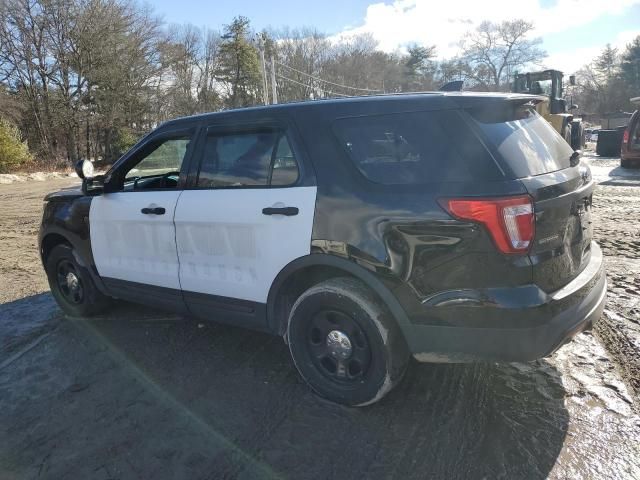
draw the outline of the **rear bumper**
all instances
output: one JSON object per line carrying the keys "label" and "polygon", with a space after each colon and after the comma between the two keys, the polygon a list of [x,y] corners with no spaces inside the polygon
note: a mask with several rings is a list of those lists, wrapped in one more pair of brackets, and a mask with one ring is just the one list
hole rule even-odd
{"label": "rear bumper", "polygon": [[621,151],[621,160],[632,163],[640,164],[640,150],[633,150],[626,148],[622,147],[624,148]]}
{"label": "rear bumper", "polygon": [[[456,325],[426,325],[412,324],[407,340],[411,352],[418,361],[429,362],[504,361],[530,361],[548,356],[578,333],[591,327],[600,317],[604,308],[607,284],[602,253],[594,241],[591,248],[591,259],[580,275],[558,291],[548,294],[533,286],[504,289],[481,304],[469,307],[450,307],[452,300],[443,303],[439,308],[448,309],[459,318],[467,317],[473,326],[466,326],[462,320]],[[476,312],[476,317],[487,317],[487,310],[493,320],[488,328],[471,318]],[[482,292],[482,296],[487,299],[487,292]],[[510,296],[508,290],[514,290]]]}

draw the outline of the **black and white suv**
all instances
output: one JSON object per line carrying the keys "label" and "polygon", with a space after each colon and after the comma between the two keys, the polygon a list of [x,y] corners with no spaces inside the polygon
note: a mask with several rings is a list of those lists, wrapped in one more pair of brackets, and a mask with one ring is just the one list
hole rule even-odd
{"label": "black and white suv", "polygon": [[606,289],[601,250],[592,240],[591,203],[594,181],[579,157],[534,109],[529,95],[436,93],[330,100],[228,111],[179,119],[165,123],[142,139],[103,176],[84,178],[82,191],[64,191],[47,195],[40,235],[40,250],[53,295],[66,313],[81,317],[101,311],[113,297],[175,310],[184,314],[271,332],[284,337],[301,376],[323,397],[348,405],[365,405],[377,401],[401,379],[411,356],[424,362],[525,361],[545,357],[601,316]]}

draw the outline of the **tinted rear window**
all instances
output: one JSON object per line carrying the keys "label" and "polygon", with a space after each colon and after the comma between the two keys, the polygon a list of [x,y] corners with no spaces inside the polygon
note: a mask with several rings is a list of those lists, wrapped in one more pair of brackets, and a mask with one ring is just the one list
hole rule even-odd
{"label": "tinted rear window", "polygon": [[516,178],[538,175],[568,168],[573,150],[548,122],[530,107],[522,106],[472,110],[469,112],[486,136],[488,140],[496,149],[499,157],[510,167]]}
{"label": "tinted rear window", "polygon": [[355,165],[366,178],[374,182],[384,184],[416,184],[434,182],[494,181],[502,178],[502,174],[490,155],[475,135],[465,125],[457,111],[438,111],[346,118],[337,120],[334,125],[334,131]]}

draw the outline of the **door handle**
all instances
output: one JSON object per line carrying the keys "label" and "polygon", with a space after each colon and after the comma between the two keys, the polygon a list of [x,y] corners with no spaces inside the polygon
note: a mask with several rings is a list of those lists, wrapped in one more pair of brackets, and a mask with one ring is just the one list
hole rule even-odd
{"label": "door handle", "polygon": [[269,207],[261,209],[264,215],[277,215],[294,216],[299,213],[299,209],[296,207]]}
{"label": "door handle", "polygon": [[141,209],[141,213],[146,214],[162,215],[165,214],[165,210],[166,211],[164,207],[147,207]]}

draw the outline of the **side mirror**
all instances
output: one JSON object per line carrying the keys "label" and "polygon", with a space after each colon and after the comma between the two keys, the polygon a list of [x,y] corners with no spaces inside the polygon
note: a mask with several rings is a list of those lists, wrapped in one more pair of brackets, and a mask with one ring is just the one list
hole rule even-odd
{"label": "side mirror", "polygon": [[75,171],[78,177],[82,179],[82,186],[81,188],[84,195],[98,195],[104,192],[104,175],[94,176],[94,168],[92,163],[87,160],[79,160],[75,166]]}
{"label": "side mirror", "polygon": [[570,75],[569,78],[569,82],[571,86],[575,86],[576,84],[576,76],[574,75]]}
{"label": "side mirror", "polygon": [[79,160],[75,166],[75,171],[78,177],[84,180],[93,178],[94,173],[94,169],[93,165],[90,161],[86,160]]}
{"label": "side mirror", "polygon": [[96,175],[98,176],[87,178],[82,178],[82,185],[81,189],[84,195],[95,196],[99,195],[104,193],[104,175]]}

